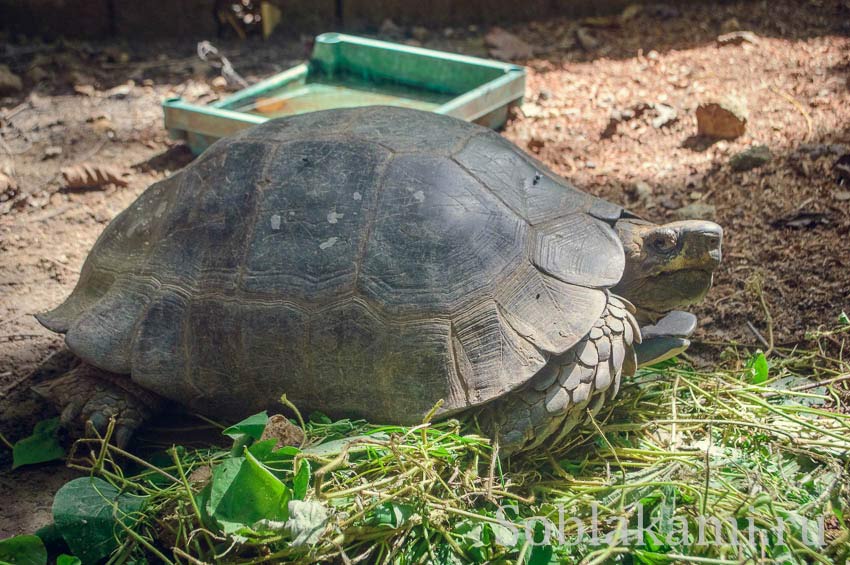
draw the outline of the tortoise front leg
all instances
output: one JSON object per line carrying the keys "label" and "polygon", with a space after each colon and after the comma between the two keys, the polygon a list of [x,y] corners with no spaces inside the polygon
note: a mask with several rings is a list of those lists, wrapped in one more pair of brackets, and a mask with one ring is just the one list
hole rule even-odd
{"label": "tortoise front leg", "polygon": [[160,409],[163,402],[161,398],[133,383],[128,375],[121,375],[104,371],[86,363],[82,363],[63,375],[35,386],[33,390],[53,404],[61,411],[61,423],[77,436],[88,435],[92,429],[102,436],[106,433],[110,418],[115,418],[113,441],[118,447],[124,447],[138,427],[147,419]]}
{"label": "tortoise front leg", "polygon": [[523,389],[495,400],[483,408],[479,419],[490,434],[498,436],[502,457],[539,447],[545,443],[554,447],[564,441],[577,426],[588,419],[588,409],[594,417],[605,402],[616,396],[623,376],[632,376],[637,368],[634,347],[641,339],[637,322],[626,304],[614,295],[609,295],[609,301],[602,315],[587,335],[570,350],[558,357],[553,358]]}

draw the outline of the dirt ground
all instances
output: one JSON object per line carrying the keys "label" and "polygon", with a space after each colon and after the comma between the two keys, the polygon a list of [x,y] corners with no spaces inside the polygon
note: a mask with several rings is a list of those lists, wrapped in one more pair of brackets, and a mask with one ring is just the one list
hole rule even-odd
{"label": "dirt ground", "polygon": [[[697,340],[758,345],[758,335],[769,337],[765,305],[772,318],[776,344],[795,344],[810,329],[834,323],[842,310],[850,311],[850,7],[848,1],[814,0],[710,4],[676,7],[658,4],[620,18],[534,22],[507,28],[533,48],[532,56],[515,59],[528,67],[526,105],[511,120],[503,134],[585,190],[622,204],[648,219],[661,222],[681,217],[711,217],[725,227],[724,260],[707,301],[696,310],[702,320]],[[191,161],[191,153],[163,130],[160,102],[170,95],[207,103],[227,93],[218,91],[218,70],[198,59],[193,42],[143,44],[17,41],[6,41],[0,61],[23,78],[23,90],[0,101],[0,171],[17,183],[0,196],[0,398],[61,344],[61,339],[40,326],[32,315],[58,305],[73,288],[85,256],[103,227],[149,185]],[[49,497],[68,476],[49,466],[10,482],[8,475],[0,475],[0,499],[21,510],[0,520],[0,536],[31,530],[49,517]],[[215,42],[249,83],[300,62],[310,50],[307,41],[279,39],[268,42]],[[733,141],[707,142],[696,137],[696,108],[700,103],[732,96],[748,108],[747,133]],[[386,26],[384,37],[487,57],[486,29],[396,29]],[[84,191],[67,189],[59,169],[82,163],[112,167],[129,185]],[[773,157],[766,165],[739,173],[729,165],[734,155],[754,145],[767,145]],[[718,35],[743,30],[754,33],[740,41],[720,46]],[[676,114],[653,124],[661,104]]]}

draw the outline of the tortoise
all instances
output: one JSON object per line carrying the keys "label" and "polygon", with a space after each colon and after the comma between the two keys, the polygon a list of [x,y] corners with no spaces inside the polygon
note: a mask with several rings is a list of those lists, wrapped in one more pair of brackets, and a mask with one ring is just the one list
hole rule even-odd
{"label": "tortoise", "polygon": [[[474,416],[506,455],[559,441],[612,397],[640,362],[651,362],[684,350],[696,318],[678,310],[704,298],[721,257],[721,227],[705,220],[653,225],[609,202],[580,191],[494,131],[450,117],[397,107],[367,107],[321,111],[272,120],[213,143],[193,164],[151,186],[105,228],[85,261],[78,284],[64,303],[37,318],[46,328],[64,334],[66,345],[83,363],[38,388],[59,406],[66,426],[90,425],[102,432],[111,416],[116,419],[115,439],[120,445],[167,400],[218,418],[239,418],[275,406],[283,393],[299,408],[384,423],[415,424],[437,407],[435,417]],[[640,322],[651,330],[642,346]]]}

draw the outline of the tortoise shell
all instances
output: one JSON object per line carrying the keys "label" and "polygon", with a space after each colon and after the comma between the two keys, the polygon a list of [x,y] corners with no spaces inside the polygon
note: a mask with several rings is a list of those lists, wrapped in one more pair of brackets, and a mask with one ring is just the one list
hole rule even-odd
{"label": "tortoise shell", "polygon": [[65,303],[38,318],[48,328],[65,334],[68,347],[85,361],[107,371],[129,375],[140,386],[206,414],[241,416],[273,405],[283,392],[301,408],[380,421],[417,422],[442,398],[441,414],[448,414],[492,400],[522,386],[554,357],[570,349],[588,333],[605,308],[607,289],[619,282],[624,268],[624,250],[611,226],[623,213],[620,207],[581,192],[493,131],[446,116],[400,108],[372,107],[323,111],[270,121],[217,142],[185,169],[150,187],[105,229],[86,260],[77,286]]}

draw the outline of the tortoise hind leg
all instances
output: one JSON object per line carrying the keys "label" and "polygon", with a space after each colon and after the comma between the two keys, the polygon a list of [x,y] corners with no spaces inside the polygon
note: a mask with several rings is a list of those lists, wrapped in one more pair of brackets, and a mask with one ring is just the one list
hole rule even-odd
{"label": "tortoise hind leg", "polygon": [[618,392],[622,375],[632,375],[636,369],[634,343],[640,340],[639,327],[625,303],[611,294],[606,309],[589,333],[570,350],[550,360],[546,367],[539,372],[524,389],[495,400],[483,409],[482,420],[491,433],[498,435],[501,453],[506,456],[519,451],[531,450],[549,441],[553,446],[562,442],[577,425],[587,419],[587,409],[595,415],[606,400],[613,398]]}
{"label": "tortoise hind leg", "polygon": [[86,363],[82,363],[63,375],[35,386],[33,390],[53,404],[60,410],[62,424],[74,434],[79,436],[90,433],[89,426],[101,436],[106,433],[110,418],[115,418],[113,442],[120,447],[125,446],[136,429],[159,409],[163,402],[161,398],[133,383],[128,375],[121,375],[104,371]]}

